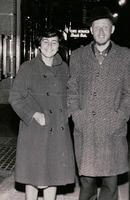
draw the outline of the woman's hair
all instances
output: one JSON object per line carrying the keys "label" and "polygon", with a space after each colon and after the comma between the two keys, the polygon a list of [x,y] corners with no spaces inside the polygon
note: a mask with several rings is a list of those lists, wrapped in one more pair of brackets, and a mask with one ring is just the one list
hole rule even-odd
{"label": "woman's hair", "polygon": [[46,28],[42,31],[41,32],[36,38],[35,41],[35,46],[38,47],[40,46],[41,41],[43,37],[48,38],[54,37],[57,36],[59,40],[59,43],[62,39],[62,35],[58,30],[53,27],[48,27],[50,28]]}
{"label": "woman's hair", "polygon": [[50,28],[46,28],[42,31],[41,32],[36,38],[34,44],[36,48],[40,47],[42,38],[45,37],[45,38],[49,38],[57,36],[59,41],[59,49],[58,51],[62,58],[65,62],[68,62],[68,49],[65,47],[64,42],[64,38],[62,33],[53,27],[48,27]]}

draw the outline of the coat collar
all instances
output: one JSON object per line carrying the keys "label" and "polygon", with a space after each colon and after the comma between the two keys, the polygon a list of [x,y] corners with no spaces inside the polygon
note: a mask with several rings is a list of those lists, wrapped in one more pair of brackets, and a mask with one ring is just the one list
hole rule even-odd
{"label": "coat collar", "polygon": [[[54,56],[53,67],[56,66],[63,64],[62,63],[62,59],[59,53],[58,53]],[[37,59],[41,61],[40,62],[44,63],[45,64],[42,59],[42,56],[40,52],[37,56]]]}
{"label": "coat collar", "polygon": [[[92,49],[93,41],[91,42],[87,45],[83,47],[81,48],[83,48],[82,53],[82,58],[86,59],[84,58],[88,59],[89,56],[90,58],[93,54],[94,58],[95,56]],[[112,40],[111,42],[111,48],[109,50],[109,54],[110,54],[114,55],[116,52],[118,48],[118,47]]]}
{"label": "coat collar", "polygon": [[[81,59],[80,58],[80,62],[83,64],[81,65],[86,65],[87,62],[88,64],[88,60],[92,60],[90,61],[97,63],[95,56],[93,52],[92,47],[93,41],[91,42],[87,45],[83,47],[80,47],[78,53],[79,51],[79,55]],[[112,46],[107,57],[109,57],[105,60],[108,60],[108,58],[111,59],[113,59],[113,56],[114,58],[116,53],[117,55],[118,49],[118,45],[117,45],[112,41],[111,40]]]}
{"label": "coat collar", "polygon": [[[91,45],[92,51],[94,52],[95,56],[101,53],[99,51],[96,47],[96,43],[94,41]],[[102,55],[105,56],[108,54],[112,47],[112,42],[110,40],[110,43],[108,47],[102,52]]]}

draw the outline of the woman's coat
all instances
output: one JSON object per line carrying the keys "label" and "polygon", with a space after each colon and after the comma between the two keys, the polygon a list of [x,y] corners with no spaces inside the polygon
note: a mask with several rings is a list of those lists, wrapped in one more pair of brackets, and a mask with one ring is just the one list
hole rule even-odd
{"label": "woman's coat", "polygon": [[80,175],[91,176],[110,176],[120,174],[128,171],[128,150],[126,137],[127,131],[127,124],[130,114],[130,50],[112,43],[112,49],[111,49],[101,65],[99,65],[90,44],[75,51],[72,55],[70,61],[70,65],[71,77],[68,83],[68,109],[70,114],[72,114],[73,120],[75,125],[74,130],[75,151]]}
{"label": "woman's coat", "polygon": [[[10,93],[9,101],[15,111],[21,119],[20,124],[17,147],[16,161],[15,180],[18,182],[35,185],[38,186],[63,185],[74,182],[74,162],[72,144],[68,126],[66,98],[66,85],[68,78],[68,66],[62,61],[60,56],[57,54],[54,59],[53,67],[49,67],[44,64],[42,60],[40,55],[30,61],[26,62],[21,66],[17,75],[14,81],[13,86]],[[45,114],[46,126],[40,126],[33,118],[33,114],[36,112],[41,112]]]}

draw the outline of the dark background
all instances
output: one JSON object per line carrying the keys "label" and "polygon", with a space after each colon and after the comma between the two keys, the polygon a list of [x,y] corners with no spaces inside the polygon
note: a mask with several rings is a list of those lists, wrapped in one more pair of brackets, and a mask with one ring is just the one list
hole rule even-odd
{"label": "dark background", "polygon": [[[39,31],[45,26],[53,25],[59,29],[63,30],[65,26],[65,23],[68,27],[70,22],[71,22],[71,26],[73,29],[77,29],[88,28],[87,23],[91,10],[94,6],[103,5],[108,6],[113,13],[115,13],[115,12],[119,14],[118,21],[116,25],[116,30],[113,36],[113,40],[119,44],[123,46],[125,46],[130,47],[130,1],[126,0],[126,1],[125,5],[121,6],[119,6],[119,0],[27,0],[22,0],[21,11],[22,9],[22,30],[24,34],[24,36],[27,32],[35,30],[38,32]],[[89,42],[89,36],[85,41],[85,42]]]}

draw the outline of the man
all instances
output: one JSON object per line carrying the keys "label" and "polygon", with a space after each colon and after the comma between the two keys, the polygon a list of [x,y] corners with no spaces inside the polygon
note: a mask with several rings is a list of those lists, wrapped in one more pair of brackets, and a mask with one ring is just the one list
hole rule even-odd
{"label": "man", "polygon": [[128,171],[127,144],[126,136],[127,132],[127,123],[130,113],[130,51],[128,48],[117,46],[110,38],[115,29],[113,17],[108,8],[104,7],[98,7],[93,10],[93,16],[91,20],[91,25],[90,29],[94,40],[89,45],[80,48],[72,53],[70,61],[70,70],[71,76],[68,85],[68,110],[74,121],[74,135],[75,151],[81,186],[79,200],[95,200],[97,197],[97,186],[96,181],[99,176],[102,181],[101,188],[99,195],[99,200],[117,200],[118,198],[117,175]]}

